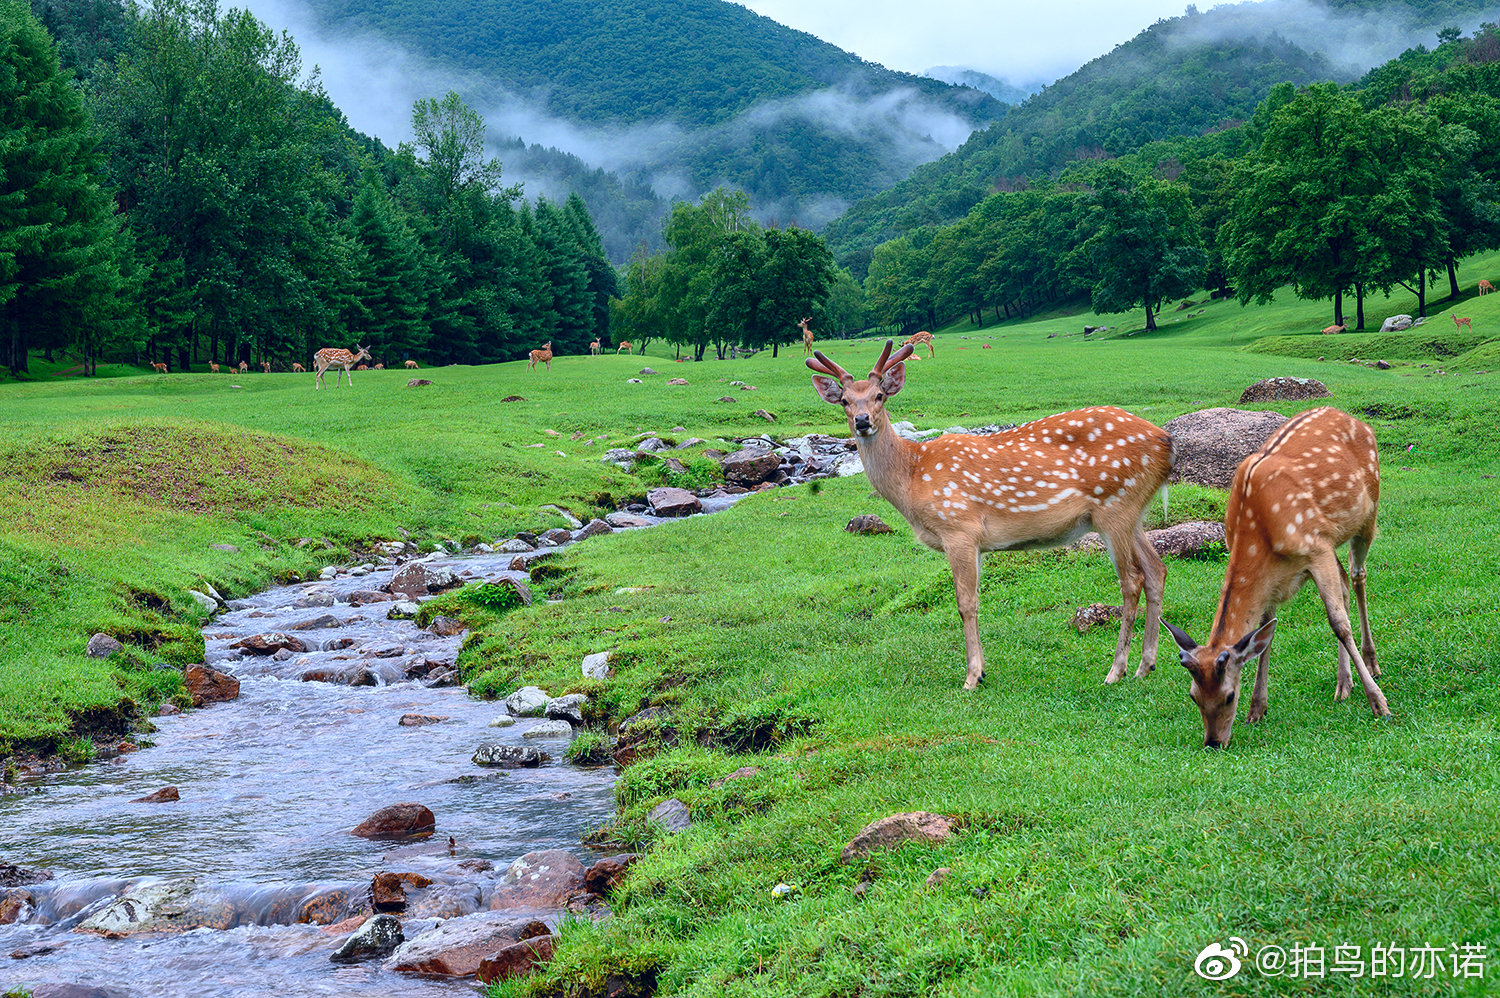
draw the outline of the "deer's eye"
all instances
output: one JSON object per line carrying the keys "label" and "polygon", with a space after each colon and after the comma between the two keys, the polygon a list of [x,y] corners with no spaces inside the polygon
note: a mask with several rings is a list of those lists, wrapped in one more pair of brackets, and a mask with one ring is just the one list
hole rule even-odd
{"label": "deer's eye", "polygon": [[878,392],[875,397],[877,401],[883,401],[886,397],[884,393]]}

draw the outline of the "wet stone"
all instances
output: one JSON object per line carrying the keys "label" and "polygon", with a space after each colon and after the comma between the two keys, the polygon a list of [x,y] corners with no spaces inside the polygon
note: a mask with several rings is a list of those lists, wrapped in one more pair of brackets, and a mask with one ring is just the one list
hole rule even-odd
{"label": "wet stone", "polygon": [[399,719],[398,725],[404,727],[417,727],[435,724],[448,720],[447,716],[425,715],[406,713]]}
{"label": "wet stone", "polygon": [[201,664],[187,666],[183,675],[184,684],[196,708],[212,703],[231,701],[238,698],[240,690],[240,682],[231,675]]}
{"label": "wet stone", "polygon": [[317,617],[295,623],[288,626],[288,630],[300,631],[333,628],[342,626],[342,621],[330,614],[325,614]]}
{"label": "wet stone", "polygon": [[458,635],[467,630],[461,622],[453,618],[445,616],[438,616],[433,618],[429,626],[429,630],[436,635],[445,637]]}
{"label": "wet stone", "polygon": [[148,795],[134,799],[131,803],[161,803],[177,801],[181,798],[178,789],[174,786],[167,786]]}
{"label": "wet stone", "polygon": [[498,768],[536,768],[549,757],[537,748],[493,743],[484,743],[477,749],[472,758],[473,762],[482,766]]}
{"label": "wet stone", "polygon": [[353,835],[375,839],[398,839],[430,835],[435,827],[435,817],[430,809],[421,804],[408,802],[393,805],[380,809],[351,831]]}
{"label": "wet stone", "polygon": [[388,956],[405,941],[400,920],[389,914],[377,914],[364,922],[329,958],[334,962],[349,963]]}

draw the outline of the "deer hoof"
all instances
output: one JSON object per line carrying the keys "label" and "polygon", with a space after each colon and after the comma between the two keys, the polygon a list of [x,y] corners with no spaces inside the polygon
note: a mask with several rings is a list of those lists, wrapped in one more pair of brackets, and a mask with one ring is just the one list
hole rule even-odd
{"label": "deer hoof", "polygon": [[1268,704],[1252,702],[1250,710],[1247,719],[1249,723],[1258,723],[1266,716],[1268,708]]}
{"label": "deer hoof", "polygon": [[1117,666],[1111,669],[1107,674],[1104,682],[1107,684],[1112,684],[1116,683],[1122,679],[1124,675],[1124,669]]}
{"label": "deer hoof", "polygon": [[969,691],[975,690],[984,677],[984,671],[982,667],[976,671],[971,669],[966,678],[963,689]]}
{"label": "deer hoof", "polygon": [[1348,698],[1352,690],[1352,679],[1340,677],[1336,687],[1335,698],[1336,702],[1341,702]]}
{"label": "deer hoof", "polygon": [[1147,664],[1144,660],[1138,667],[1135,674],[1135,678],[1143,679],[1150,675],[1155,670],[1155,662]]}

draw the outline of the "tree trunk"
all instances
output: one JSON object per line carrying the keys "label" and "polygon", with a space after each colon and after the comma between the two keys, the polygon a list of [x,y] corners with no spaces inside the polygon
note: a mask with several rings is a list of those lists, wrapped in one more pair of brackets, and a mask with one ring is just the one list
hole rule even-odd
{"label": "tree trunk", "polygon": [[1426,283],[1425,267],[1419,270],[1418,279],[1418,317],[1425,317],[1425,301],[1427,288]]}
{"label": "tree trunk", "polygon": [[1151,304],[1148,299],[1145,308],[1146,321],[1145,330],[1149,332],[1157,329]]}
{"label": "tree trunk", "polygon": [[1362,283],[1357,282],[1355,286],[1356,296],[1356,329],[1361,331],[1365,329],[1364,303],[1364,295]]}
{"label": "tree trunk", "polygon": [[1343,304],[1343,293],[1341,289],[1335,294],[1334,303],[1334,307],[1335,311],[1333,324],[1338,326],[1345,325],[1344,321]]}
{"label": "tree trunk", "polygon": [[1456,276],[1456,263],[1453,256],[1449,255],[1446,261],[1447,269],[1450,285],[1450,298],[1456,300],[1459,295],[1459,287]]}

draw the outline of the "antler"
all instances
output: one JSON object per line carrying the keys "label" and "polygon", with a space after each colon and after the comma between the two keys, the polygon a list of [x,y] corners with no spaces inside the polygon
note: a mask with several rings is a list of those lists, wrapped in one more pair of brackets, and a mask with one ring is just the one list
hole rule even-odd
{"label": "antler", "polygon": [[892,355],[893,340],[888,339],[880,358],[871,370],[871,380],[878,380],[888,368],[900,363],[912,354],[914,347],[910,344],[905,344]]}
{"label": "antler", "polygon": [[833,376],[842,384],[847,385],[854,381],[854,377],[819,351],[814,351],[814,358],[805,360],[806,366],[816,372]]}

